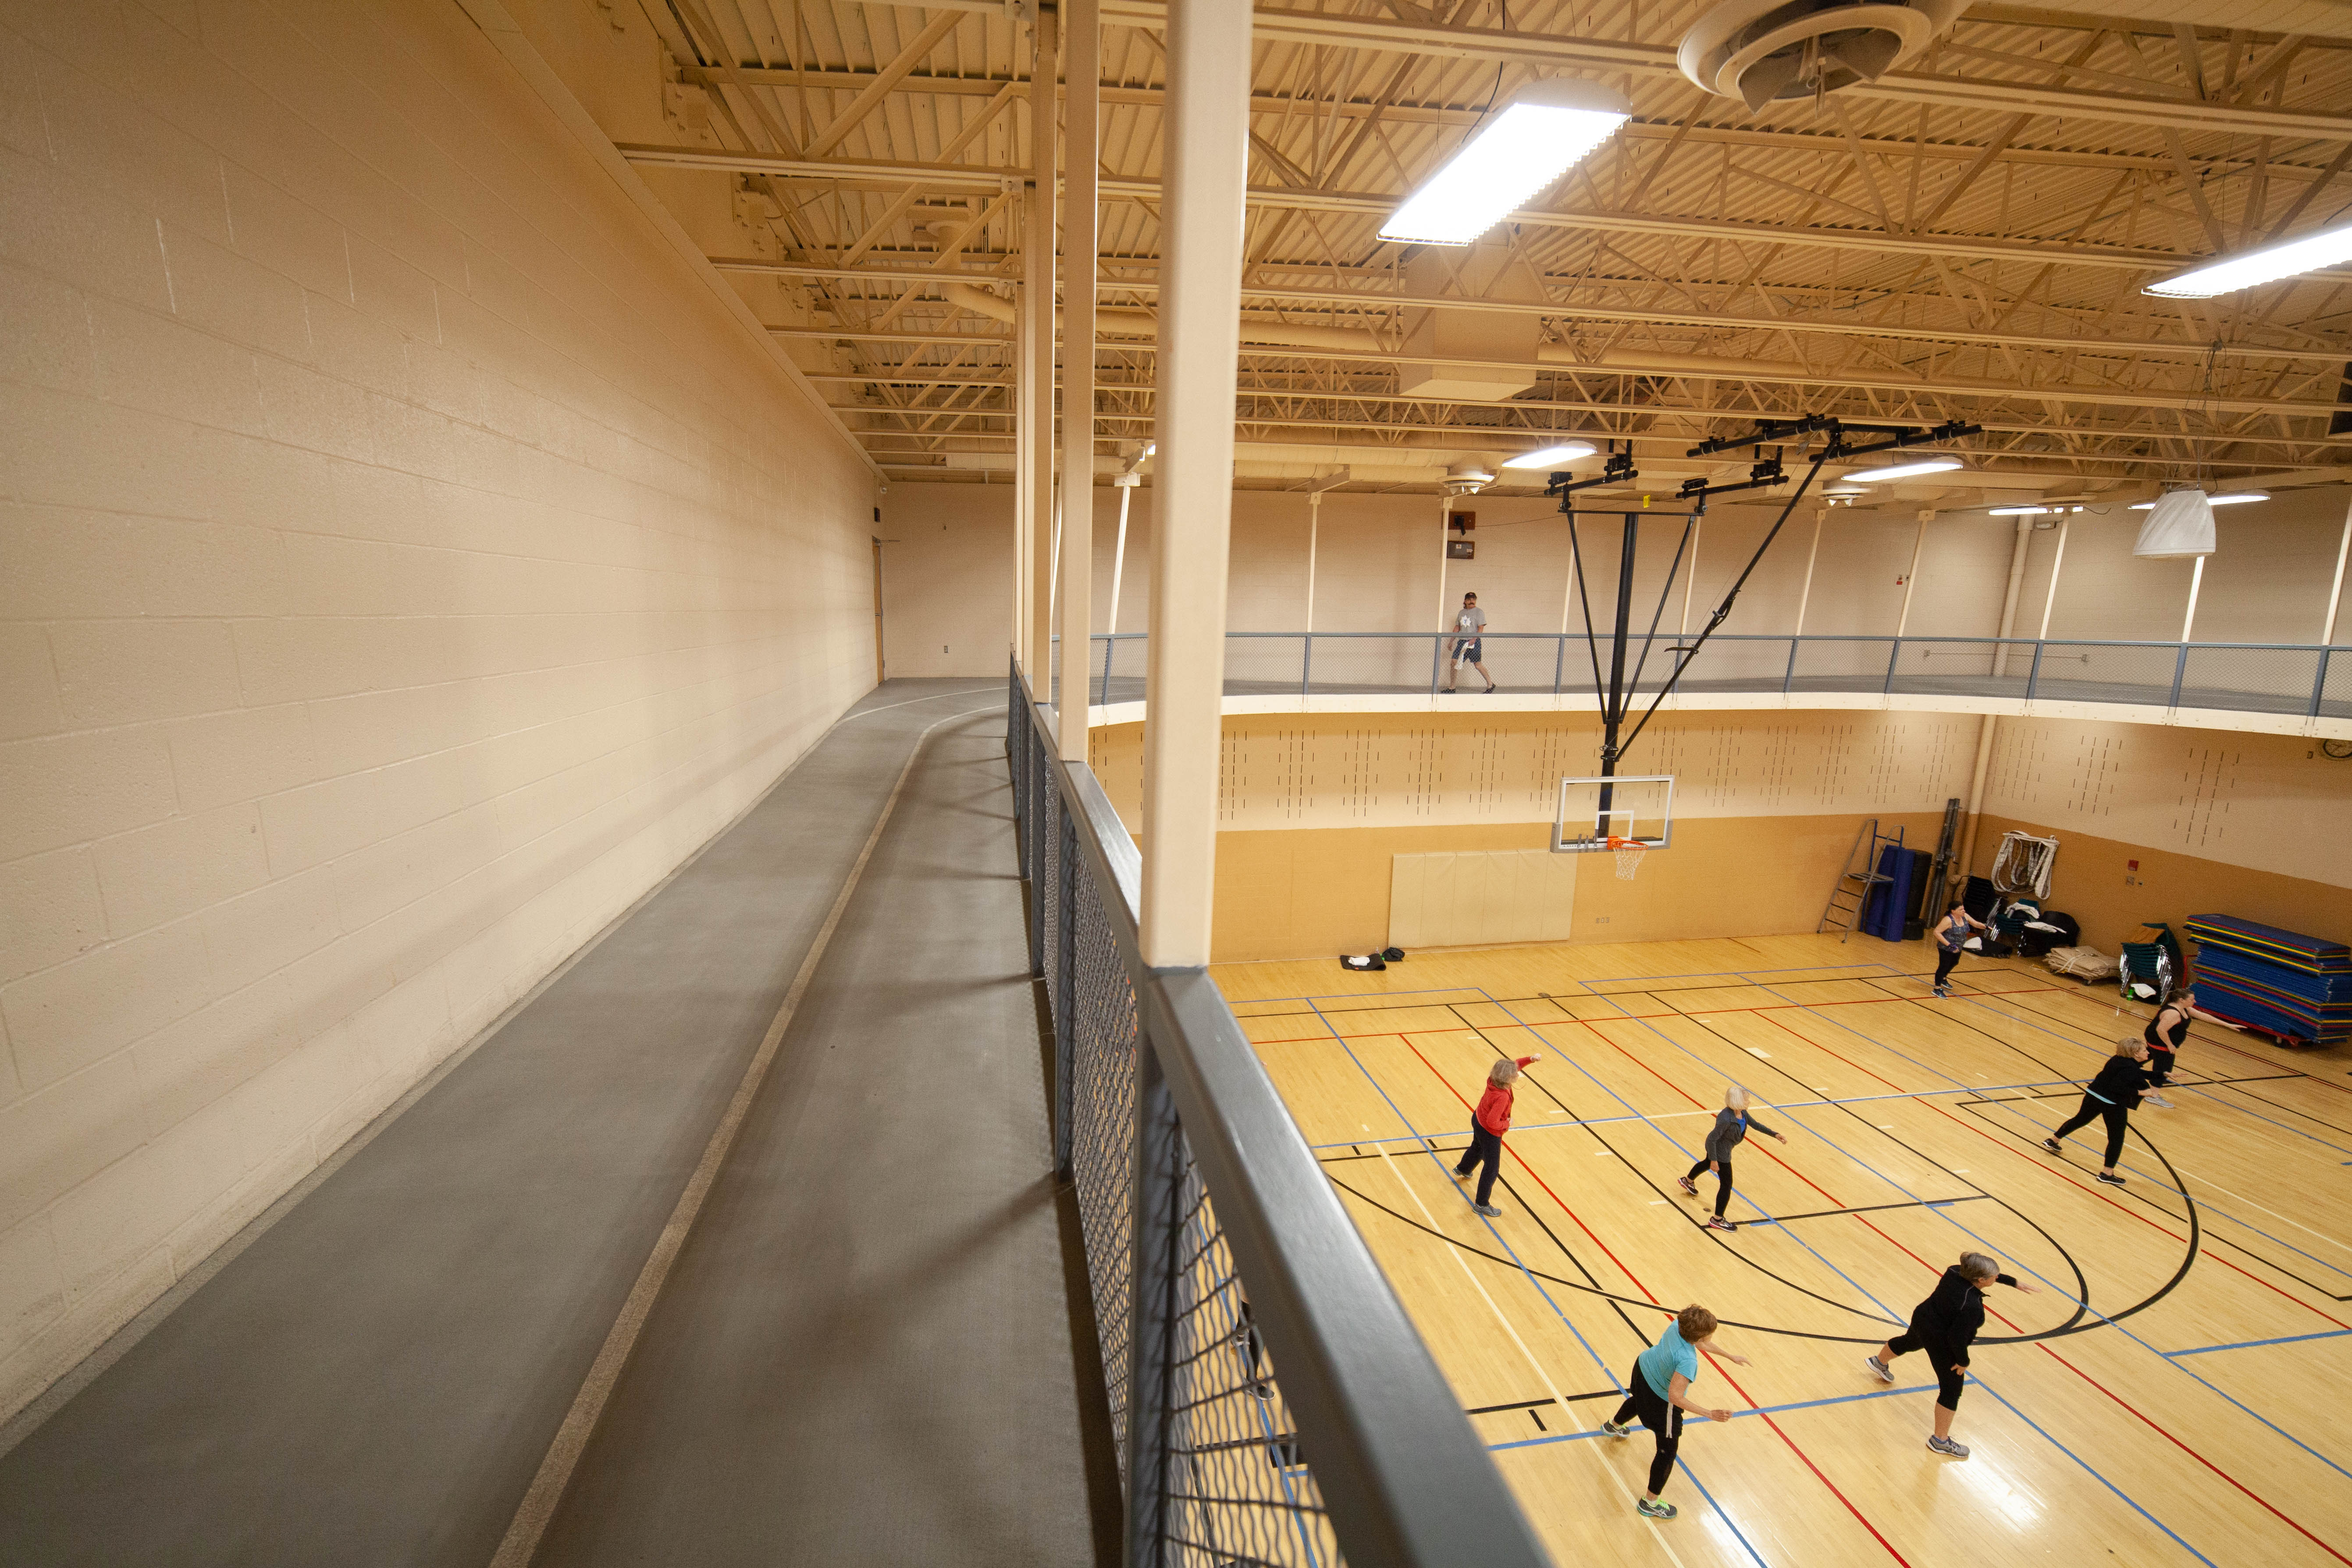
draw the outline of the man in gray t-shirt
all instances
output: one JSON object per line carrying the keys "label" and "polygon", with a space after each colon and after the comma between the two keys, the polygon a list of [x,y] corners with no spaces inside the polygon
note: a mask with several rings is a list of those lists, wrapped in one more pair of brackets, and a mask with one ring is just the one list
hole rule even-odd
{"label": "man in gray t-shirt", "polygon": [[1490,693],[1496,689],[1496,683],[1483,663],[1483,631],[1486,619],[1478,605],[1475,593],[1465,594],[1462,607],[1455,616],[1446,692],[1454,692],[1460,666],[1465,662],[1470,663],[1486,682],[1486,690]]}

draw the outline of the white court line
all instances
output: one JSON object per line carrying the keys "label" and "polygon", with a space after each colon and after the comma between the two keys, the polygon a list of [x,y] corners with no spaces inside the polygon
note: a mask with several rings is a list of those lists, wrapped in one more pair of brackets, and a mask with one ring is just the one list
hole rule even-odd
{"label": "white court line", "polygon": [[982,708],[942,717],[920,731],[882,809],[709,1140],[551,1444],[493,1558],[489,1568],[529,1568],[658,1295],[778,1051],[781,1041],[807,989],[931,733],[946,723],[990,710]]}
{"label": "white court line", "polygon": [[[1434,1216],[1419,1194],[1396,1168],[1392,1155],[1383,1149],[1379,1154],[1405,1194],[1421,1211],[1431,1231],[1448,1242],[1445,1251],[1456,1263],[1548,1391],[1562,1421],[1579,1433],[1589,1430],[1577,1423],[1571,1405],[1475,1272],[1470,1269],[1459,1246],[1439,1227]],[[1675,1568],[1686,1568],[1654,1521],[1634,1510],[1634,1518],[1649,1526],[1654,1538]],[[1606,1473],[1632,1510],[1636,1498],[1604,1454],[1597,1454]]]}

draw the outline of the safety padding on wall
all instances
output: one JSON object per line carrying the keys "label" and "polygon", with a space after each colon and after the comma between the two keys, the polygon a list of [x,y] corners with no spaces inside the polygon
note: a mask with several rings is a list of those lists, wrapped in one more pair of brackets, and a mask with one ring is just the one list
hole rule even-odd
{"label": "safety padding on wall", "polygon": [[1568,940],[1573,936],[1573,908],[1579,855],[1553,853],[1544,849],[1431,853],[1392,856],[1389,944],[1407,949]]}

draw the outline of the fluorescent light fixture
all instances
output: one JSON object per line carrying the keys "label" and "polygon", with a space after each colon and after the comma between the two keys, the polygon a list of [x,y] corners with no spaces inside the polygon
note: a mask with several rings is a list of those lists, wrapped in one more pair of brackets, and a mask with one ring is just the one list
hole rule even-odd
{"label": "fluorescent light fixture", "polygon": [[1556,78],[1523,86],[1504,107],[1487,116],[1465,144],[1402,204],[1380,230],[1381,240],[1439,245],[1468,245],[1544,190],[1602,142],[1630,117],[1630,105],[1622,95],[1601,84],[1571,78]]}
{"label": "fluorescent light fixture", "polygon": [[1958,469],[1962,465],[1958,459],[1947,457],[1936,457],[1879,468],[1860,469],[1850,472],[1843,477],[1843,483],[1874,483],[1916,477]]}
{"label": "fluorescent light fixture", "polygon": [[1563,466],[1594,455],[1596,448],[1587,442],[1570,441],[1532,450],[1502,459],[1502,467],[1508,468]]}
{"label": "fluorescent light fixture", "polygon": [[2352,259],[2352,224],[2346,224],[2233,257],[2223,258],[2144,287],[2143,293],[2168,298],[2208,298],[2238,291]]}
{"label": "fluorescent light fixture", "polygon": [[[2208,505],[2220,506],[2265,501],[2272,498],[2265,492],[2250,491],[2216,494],[2207,497]],[[2154,510],[2155,500],[2131,504],[2130,510],[2145,511]]]}
{"label": "fluorescent light fixture", "polygon": [[2084,509],[2079,505],[2021,505],[1988,509],[1989,515],[2001,517],[2051,515],[2064,513],[2079,513]]}

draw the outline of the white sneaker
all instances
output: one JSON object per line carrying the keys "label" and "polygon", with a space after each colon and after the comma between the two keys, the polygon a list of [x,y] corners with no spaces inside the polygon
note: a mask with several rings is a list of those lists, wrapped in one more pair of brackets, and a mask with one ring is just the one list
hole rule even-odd
{"label": "white sneaker", "polygon": [[2176,1109],[2174,1103],[2160,1094],[2152,1091],[2145,1093],[2143,1097],[2145,1103],[2161,1109],[2168,1110]]}
{"label": "white sneaker", "polygon": [[1883,1383],[1891,1384],[1895,1381],[1891,1369],[1883,1363],[1874,1354],[1866,1354],[1864,1360],[1868,1368],[1874,1376]]}

